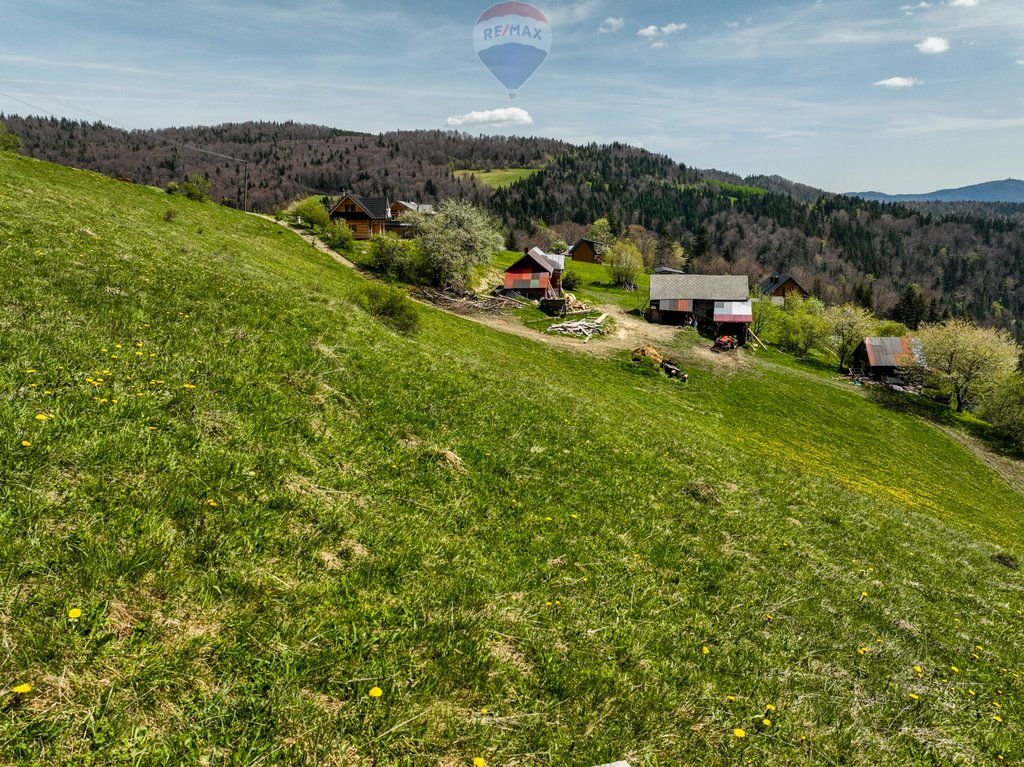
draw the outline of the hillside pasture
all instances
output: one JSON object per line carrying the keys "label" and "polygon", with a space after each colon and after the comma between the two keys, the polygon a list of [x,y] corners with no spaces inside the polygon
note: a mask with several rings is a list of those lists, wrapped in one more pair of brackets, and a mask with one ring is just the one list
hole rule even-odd
{"label": "hillside pasture", "polygon": [[0,156],[0,525],[0,743],[11,764],[460,765],[594,765],[627,758],[632,765],[961,765],[1019,763],[1023,756],[1024,595],[1021,496],[965,448],[913,415],[882,408],[835,380],[744,352],[729,369],[713,363],[694,334],[681,331],[669,345],[691,373],[686,385],[633,368],[626,355],[594,356],[552,347],[422,307],[417,337],[398,336],[357,307],[364,278],[271,221],[19,157]]}

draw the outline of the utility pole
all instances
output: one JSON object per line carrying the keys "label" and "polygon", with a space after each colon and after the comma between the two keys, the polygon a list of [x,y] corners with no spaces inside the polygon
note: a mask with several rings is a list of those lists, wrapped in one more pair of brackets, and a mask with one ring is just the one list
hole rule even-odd
{"label": "utility pole", "polygon": [[243,198],[243,212],[248,212],[247,203],[248,181],[248,167],[249,161],[244,159],[244,175]]}

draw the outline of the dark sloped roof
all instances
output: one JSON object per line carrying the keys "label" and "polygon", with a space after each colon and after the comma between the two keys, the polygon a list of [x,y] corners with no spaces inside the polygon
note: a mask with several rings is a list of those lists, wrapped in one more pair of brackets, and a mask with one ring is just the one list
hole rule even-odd
{"label": "dark sloped roof", "polygon": [[568,250],[570,254],[574,253],[576,249],[585,243],[589,243],[596,252],[601,252],[607,247],[605,243],[587,238],[581,238]]}
{"label": "dark sloped roof", "polygon": [[796,280],[787,274],[773,273],[760,286],[761,293],[766,294],[773,294],[787,282],[791,280],[799,287],[803,289]]}
{"label": "dark sloped roof", "polygon": [[873,367],[905,367],[917,365],[924,365],[924,359],[919,340],[906,337],[868,337],[864,339],[869,364]]}
{"label": "dark sloped roof", "polygon": [[731,301],[745,301],[749,296],[749,284],[747,276],[713,275],[695,275],[653,274],[650,279],[650,297],[652,301],[672,299]]}
{"label": "dark sloped roof", "polygon": [[378,220],[383,220],[388,218],[388,211],[390,204],[386,197],[365,197],[352,193],[345,193],[338,202],[332,209],[332,214],[340,212],[340,207],[346,199],[349,199],[361,208],[372,218]]}

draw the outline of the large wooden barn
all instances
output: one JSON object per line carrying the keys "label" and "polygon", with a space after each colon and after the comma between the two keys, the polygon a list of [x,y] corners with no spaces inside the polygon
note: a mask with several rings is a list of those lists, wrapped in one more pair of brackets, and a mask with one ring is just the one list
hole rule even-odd
{"label": "large wooden barn", "polygon": [[742,344],[746,342],[748,325],[752,320],[752,304],[749,298],[749,284],[747,276],[668,274],[655,274],[650,276],[650,297],[649,320],[656,323],[680,325],[696,325],[703,331],[717,336],[724,335],[736,336]]}
{"label": "large wooden barn", "polygon": [[513,290],[528,298],[535,299],[553,299],[561,297],[561,279],[565,264],[565,255],[547,254],[539,248],[535,247],[525,251],[523,256],[505,271],[504,287],[509,290]]}
{"label": "large wooden barn", "polygon": [[904,337],[866,337],[853,353],[853,368],[861,370],[867,375],[877,378],[890,378],[897,377],[901,368],[923,367],[925,362],[920,343],[916,338]]}

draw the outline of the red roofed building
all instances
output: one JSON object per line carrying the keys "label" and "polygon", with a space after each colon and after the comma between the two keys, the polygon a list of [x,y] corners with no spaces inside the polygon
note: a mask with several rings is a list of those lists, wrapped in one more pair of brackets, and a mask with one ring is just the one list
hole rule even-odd
{"label": "red roofed building", "polygon": [[561,296],[561,277],[564,270],[564,255],[547,254],[535,247],[524,252],[523,256],[506,270],[504,278],[504,287],[508,290],[513,290],[528,298],[534,299],[557,298]]}

